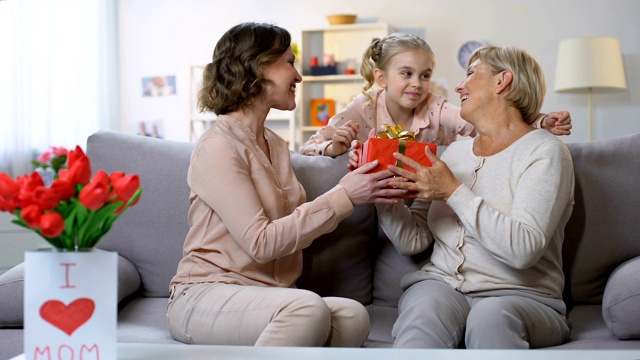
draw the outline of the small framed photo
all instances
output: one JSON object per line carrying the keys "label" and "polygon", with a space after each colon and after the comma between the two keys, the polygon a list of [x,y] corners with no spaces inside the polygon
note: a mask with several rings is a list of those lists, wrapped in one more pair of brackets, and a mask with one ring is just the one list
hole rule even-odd
{"label": "small framed photo", "polygon": [[311,126],[327,126],[329,119],[335,115],[335,100],[331,99],[323,99],[317,98],[311,100]]}
{"label": "small framed photo", "polygon": [[171,95],[176,95],[176,83],[175,74],[170,76],[164,76],[142,77],[142,91],[143,97],[151,97]]}

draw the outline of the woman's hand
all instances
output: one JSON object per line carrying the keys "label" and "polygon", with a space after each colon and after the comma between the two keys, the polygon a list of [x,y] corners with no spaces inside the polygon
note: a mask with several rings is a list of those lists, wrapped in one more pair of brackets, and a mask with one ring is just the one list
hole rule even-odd
{"label": "woman's hand", "polygon": [[572,120],[568,111],[561,111],[557,112],[552,112],[546,115],[543,119],[541,125],[542,128],[548,131],[552,134],[559,136],[564,135],[570,135],[572,126]]}
{"label": "woman's hand", "polygon": [[326,147],[325,151],[325,155],[333,157],[338,156],[348,151],[350,147],[351,142],[356,139],[359,131],[360,125],[350,120],[344,124],[337,128],[332,138],[332,143]]}
{"label": "woman's hand", "polygon": [[378,160],[374,160],[345,175],[339,182],[347,193],[354,206],[372,203],[380,203],[393,204],[398,202],[397,197],[401,197],[408,192],[403,189],[390,188],[393,180],[393,174],[388,170],[380,171],[375,173],[367,174],[367,172],[378,166]]}
{"label": "woman's hand", "polygon": [[391,172],[400,176],[402,178],[394,178],[391,182],[391,187],[402,189],[413,192],[417,192],[416,197],[425,199],[446,201],[451,195],[461,184],[455,177],[447,165],[434,154],[431,151],[429,147],[425,147],[425,154],[433,166],[427,167],[408,157],[399,153],[393,153],[394,157],[410,167],[416,170],[417,174],[391,164],[388,168]]}

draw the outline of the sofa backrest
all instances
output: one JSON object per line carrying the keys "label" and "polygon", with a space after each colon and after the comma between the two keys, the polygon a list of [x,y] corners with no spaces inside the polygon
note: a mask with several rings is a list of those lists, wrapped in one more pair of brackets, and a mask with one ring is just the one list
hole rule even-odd
{"label": "sofa backrest", "polygon": [[[600,303],[606,282],[612,271],[621,263],[640,254],[640,192],[636,183],[640,170],[640,133],[596,142],[568,144],[573,158],[576,180],[576,202],[572,216],[567,225],[563,254],[566,281],[565,294],[566,303]],[[189,190],[186,177],[191,152],[195,144],[156,139],[120,133],[98,132],[88,139],[87,150],[95,170],[102,168],[109,172],[119,170],[140,175],[144,193],[139,204],[125,212],[99,244],[100,248],[116,251],[136,265],[141,276],[144,296],[167,296],[169,282],[182,255],[182,247],[188,228],[187,218]],[[343,296],[353,298],[366,304],[372,301],[377,304],[395,306],[400,295],[399,280],[405,273],[419,268],[429,256],[403,257],[382,237],[376,242],[375,207],[361,206],[333,232],[318,239],[304,253],[304,270],[297,286],[315,291],[324,296]],[[291,153],[292,165],[310,200],[334,186],[346,172],[347,157],[312,157]]]}
{"label": "sofa backrest", "polygon": [[[150,297],[168,297],[170,281],[182,256],[183,243],[188,230],[189,188],[187,184],[187,174],[191,153],[196,144],[170,141],[122,133],[101,131],[89,137],[87,144],[87,154],[91,158],[94,171],[101,168],[108,172],[119,170],[140,175],[143,192],[139,203],[125,212],[98,245],[102,249],[116,251],[135,265],[140,273],[143,295]],[[375,209],[373,205],[356,207],[354,214],[347,218],[330,234],[322,236],[303,252],[304,268],[297,285],[302,288],[312,290],[323,296],[341,296],[353,298],[365,304],[371,302],[372,292],[372,249],[375,237]],[[323,156],[312,157],[291,153],[292,165],[310,200],[330,189],[347,173],[348,156],[344,155],[335,159]]]}
{"label": "sofa backrest", "polygon": [[565,230],[565,239],[563,249],[563,257],[566,281],[564,298],[569,305],[575,303],[601,303],[606,282],[613,270],[625,261],[640,255],[640,190],[638,185],[640,178],[640,133],[620,137],[591,142],[567,144],[573,159],[576,181],[574,210]]}
{"label": "sofa backrest", "polygon": [[190,156],[195,144],[178,142],[122,133],[102,131],[89,136],[87,143],[87,155],[91,158],[93,170],[103,169],[109,173],[115,171],[139,174],[143,191],[138,204],[124,212],[105,236],[98,244],[98,248],[117,252],[135,265],[141,277],[143,296],[160,297],[168,296],[170,279],[175,275],[178,263],[182,256],[182,248],[188,228],[189,188],[186,181]]}
{"label": "sofa backrest", "polygon": [[[342,221],[334,231],[315,240],[310,247],[303,251],[303,272],[297,283],[298,287],[311,290],[322,296],[337,296],[351,298],[368,305],[372,300],[372,283],[377,231],[374,205],[362,205],[355,208],[354,213]],[[307,156],[292,152],[291,161],[298,180],[304,187],[309,201],[314,199],[336,185],[347,172],[348,154],[334,158],[323,156]]]}

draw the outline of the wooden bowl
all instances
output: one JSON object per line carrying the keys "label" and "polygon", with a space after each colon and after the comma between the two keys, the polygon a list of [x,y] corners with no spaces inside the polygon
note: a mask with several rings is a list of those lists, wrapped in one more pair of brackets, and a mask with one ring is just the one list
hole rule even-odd
{"label": "wooden bowl", "polygon": [[332,15],[327,15],[328,22],[332,25],[338,25],[351,24],[355,23],[357,16],[353,14],[334,14]]}

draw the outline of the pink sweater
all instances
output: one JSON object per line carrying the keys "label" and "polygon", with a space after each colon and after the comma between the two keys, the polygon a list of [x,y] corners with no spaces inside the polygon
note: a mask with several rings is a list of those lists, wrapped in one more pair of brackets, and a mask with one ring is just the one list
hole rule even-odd
{"label": "pink sweater", "polygon": [[[396,125],[385,104],[386,94],[385,90],[373,90],[368,92],[372,96],[372,101],[362,94],[355,97],[353,101],[342,111],[330,119],[328,125],[320,130],[301,146],[300,153],[307,155],[323,155],[325,149],[330,143],[337,128],[349,120],[360,123],[360,131],[356,139],[363,142],[367,140],[370,130],[374,127],[378,132],[383,124]],[[416,135],[416,140],[420,142],[430,142],[439,145],[447,145],[456,140],[457,135],[466,136],[475,136],[476,132],[473,126],[460,117],[460,108],[449,103],[444,97],[430,93],[422,104],[416,108],[411,129],[404,129],[414,131]]]}

